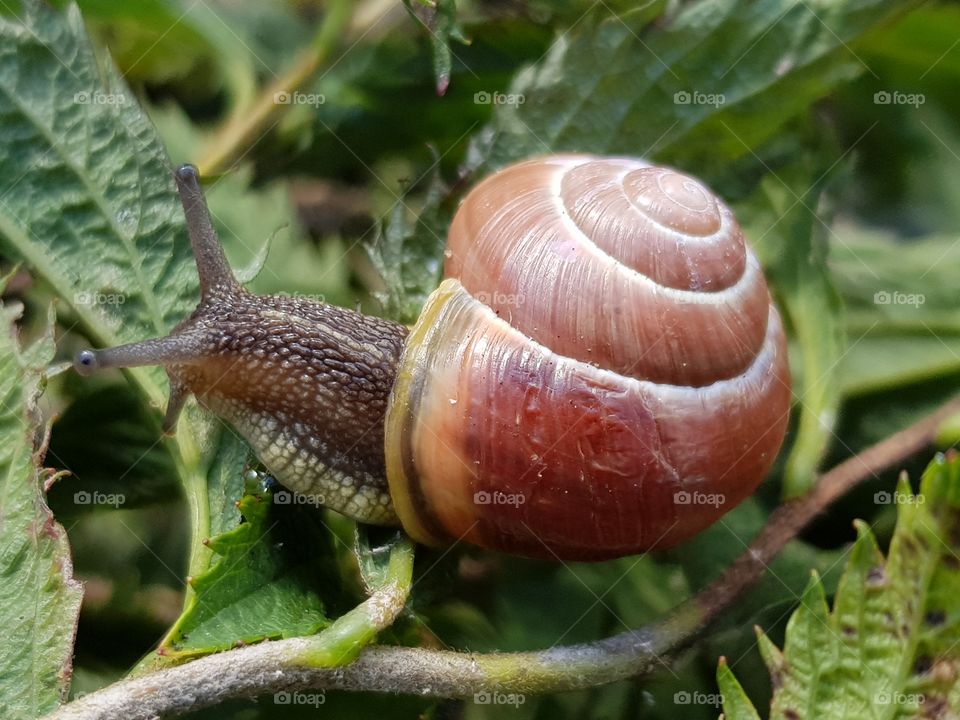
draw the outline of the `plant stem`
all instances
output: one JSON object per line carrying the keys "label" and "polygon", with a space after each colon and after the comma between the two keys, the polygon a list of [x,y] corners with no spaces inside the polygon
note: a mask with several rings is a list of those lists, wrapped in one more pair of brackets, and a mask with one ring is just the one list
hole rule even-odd
{"label": "plant stem", "polygon": [[267,86],[251,106],[242,105],[237,107],[225,124],[216,134],[213,144],[205,155],[197,164],[202,176],[206,177],[218,175],[230,169],[274,125],[292,105],[275,101],[278,95],[289,95],[295,92],[309,80],[339,42],[350,20],[352,9],[351,0],[333,0],[328,5],[325,17],[313,41],[301,54],[290,69]]}
{"label": "plant stem", "polygon": [[310,640],[309,645],[302,654],[291,656],[288,660],[288,665],[321,668],[338,667],[354,661],[362,649],[375,639],[377,633],[391,625],[404,607],[412,585],[414,548],[410,540],[404,536],[392,549],[383,584],[365,601],[336,620],[332,625]]}
{"label": "plant stem", "polygon": [[[179,453],[178,462],[190,513],[190,526],[193,532],[186,574],[196,576],[208,568],[211,552],[202,542],[210,533],[209,490],[207,482],[207,468],[195,439],[197,429],[194,422],[180,422],[175,437]],[[192,593],[192,589],[187,585],[188,593]]]}
{"label": "plant stem", "polygon": [[779,552],[799,531],[837,499],[865,480],[913,455],[937,440],[942,425],[960,412],[960,396],[942,405],[936,410],[907,428],[892,435],[839,464],[820,477],[809,495],[780,505],[769,517],[764,526],[752,541],[749,548],[729,566],[718,580],[705,588],[693,599],[703,610],[705,618],[709,621],[736,599],[741,592],[759,579],[768,565]]}
{"label": "plant stem", "polygon": [[[434,697],[465,697],[488,692],[533,694],[568,690],[599,685],[653,671],[690,642],[714,618],[759,578],[769,563],[806,523],[860,482],[918,452],[935,439],[943,421],[960,412],[960,398],[953,399],[923,419],[849,459],[822,475],[811,494],[778,507],[749,547],[715,582],[677,607],[665,619],[645,627],[594,642],[533,652],[478,654],[378,646],[364,649],[350,666],[329,667],[331,647],[343,648],[342,638],[366,639],[363,623],[346,615],[335,642],[328,646],[322,635],[263,643],[210,656],[141,677],[121,681],[68,704],[49,716],[50,720],[89,720],[119,717],[138,719],[174,716],[239,697],[308,689],[328,689],[403,693]],[[408,558],[391,559],[390,577],[406,577]],[[389,580],[384,587],[395,587]]]}

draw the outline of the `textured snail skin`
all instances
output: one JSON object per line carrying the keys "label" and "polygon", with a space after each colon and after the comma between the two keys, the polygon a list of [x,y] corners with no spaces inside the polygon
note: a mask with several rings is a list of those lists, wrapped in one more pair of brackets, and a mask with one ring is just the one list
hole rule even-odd
{"label": "textured snail skin", "polygon": [[387,415],[386,454],[391,495],[403,526],[419,541],[434,544],[460,540],[512,553],[554,559],[601,559],[671,546],[702,530],[754,491],[772,465],[786,432],[790,395],[785,337],[755,257],[746,247],[732,214],[699,183],[677,172],[629,159],[559,156],[517,164],[485,180],[466,197],[452,225],[447,252],[446,280],[430,299],[407,341]]}
{"label": "textured snail skin", "polygon": [[399,324],[300,297],[254,295],[241,287],[232,274],[210,221],[195,168],[185,165],[175,172],[200,278],[201,299],[197,309],[166,337],[103,350],[79,352],[74,366],[83,376],[101,368],[163,364],[170,380],[171,393],[164,426],[171,430],[187,397],[193,393],[201,405],[230,423],[250,444],[269,471],[284,485],[336,510],[369,523],[397,525],[385,478],[383,447],[384,415],[407,330]]}
{"label": "textured snail skin", "polygon": [[172,386],[194,394],[201,405],[227,421],[244,437],[277,480],[294,491],[319,498],[321,503],[374,524],[397,524],[384,479],[383,419],[405,333],[404,327],[341,308],[288,296],[257,296],[237,288],[228,296],[214,297],[178,330],[189,338],[192,353],[205,359],[201,362],[167,365]]}

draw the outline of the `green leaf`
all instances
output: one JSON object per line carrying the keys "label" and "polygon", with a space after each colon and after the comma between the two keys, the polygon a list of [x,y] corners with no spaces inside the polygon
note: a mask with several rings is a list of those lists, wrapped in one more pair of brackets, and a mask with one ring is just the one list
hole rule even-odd
{"label": "green leaf", "polygon": [[889,234],[841,224],[836,230],[836,241],[832,249],[830,263],[834,278],[845,303],[848,334],[854,339],[840,366],[840,388],[845,397],[892,389],[904,384],[937,378],[960,371],[960,318],[956,311],[955,273],[960,257],[960,246],[952,236],[898,240]]}
{"label": "green leaf", "polygon": [[[519,66],[540,59],[556,32],[548,23],[532,22],[524,15],[510,15],[486,22],[470,23],[471,46],[456,49],[461,61],[453,64],[450,89],[441,101],[437,99],[433,72],[408,22],[372,41],[372,33],[312,81],[305,90],[324,95],[325,102],[303,118],[304,124],[292,122],[292,116],[278,128],[278,142],[257,146],[257,179],[293,174],[342,179],[354,178],[358,167],[365,164],[381,181],[370,185],[378,216],[394,204],[397,187],[389,170],[400,158],[416,164],[408,177],[416,178],[432,164],[431,149],[441,156],[445,172],[460,163],[469,135],[489,119],[493,106],[476,102],[476,92],[505,89]],[[382,198],[386,206],[381,208],[377,197]],[[584,7],[569,22],[583,14]]]}
{"label": "green leaf", "polygon": [[[795,720],[864,717],[884,718],[947,717],[960,712],[960,685],[957,670],[960,657],[960,455],[953,451],[948,457],[938,456],[925,471],[918,494],[912,494],[904,477],[895,491],[877,501],[897,502],[898,519],[885,561],[867,524],[857,521],[857,535],[830,611],[821,582],[815,573],[788,625],[783,653],[758,629],[760,649],[772,677],[774,692],[770,718]],[[724,711],[730,720],[756,717],[755,710],[736,693],[740,685],[722,665],[717,678],[724,687]]]}
{"label": "green leaf", "polygon": [[707,180],[722,175],[724,166],[775,138],[789,119],[809,112],[812,103],[865,69],[849,45],[868,30],[915,4],[907,0],[885,0],[794,2],[790,0],[763,0],[745,5],[735,0],[705,0],[688,4],[651,26],[647,14],[608,17],[598,22],[583,21],[558,38],[544,59],[516,76],[509,93],[524,97],[524,103],[497,105],[487,135],[490,141],[478,148],[489,164],[496,167],[517,159],[560,150],[648,155],[688,168]]}
{"label": "green leaf", "polygon": [[41,368],[53,357],[53,338],[50,330],[24,353],[19,350],[14,327],[19,311],[0,305],[0,475],[5,479],[0,507],[0,624],[4,629],[4,639],[0,646],[0,702],[6,718],[32,719],[55,709],[67,694],[72,668],[73,644],[83,588],[73,577],[70,551],[64,529],[55,521],[47,506],[41,483],[40,456],[34,454],[34,440],[41,431],[36,401],[42,386]]}
{"label": "green leaf", "polygon": [[889,390],[895,390],[903,386],[956,374],[960,369],[960,337],[937,332],[933,329],[893,334],[886,334],[882,324],[877,323],[873,330],[866,332],[854,339],[840,366],[838,391],[847,397],[864,395]]}
{"label": "green leaf", "polygon": [[241,513],[237,506],[238,499],[245,495],[244,470],[252,458],[253,454],[248,444],[239,436],[229,428],[223,426],[218,437],[218,449],[207,472],[207,483],[206,496],[209,508],[209,531],[212,536],[225,533],[237,527],[240,521]]}
{"label": "green leaf", "polygon": [[388,576],[391,552],[399,544],[394,531],[386,542],[374,542],[370,535],[372,530],[371,526],[356,523],[355,528],[355,535],[354,550],[360,575],[367,594],[371,594],[386,583]]}
{"label": "green leaf", "polygon": [[[255,491],[251,488],[238,504],[243,523],[210,539],[206,544],[219,557],[209,570],[189,581],[196,595],[160,648],[161,655],[183,658],[227,649],[239,643],[248,644],[262,640],[313,634],[328,624],[320,597],[307,581],[312,573],[309,562],[295,563],[284,550],[284,543],[275,531],[280,519],[271,511],[275,495],[268,490]],[[324,547],[313,544],[305,557],[310,558]]]}
{"label": "green leaf", "polygon": [[[256,88],[255,63],[259,60],[244,40],[206,3],[187,4],[177,0],[140,0],[136,3],[119,3],[108,0],[79,0],[78,4],[94,34],[109,44],[111,56],[131,83],[150,81],[156,84],[190,80],[192,93],[209,84],[211,92],[224,84],[232,105],[242,104],[252,97]],[[54,0],[57,6],[68,5],[62,0]]]}
{"label": "green leaf", "polygon": [[872,64],[877,62],[884,71],[888,70],[903,78],[917,79],[934,71],[952,82],[960,78],[960,55],[948,52],[954,47],[960,22],[960,8],[953,4],[923,5],[898,23],[867,37],[863,45],[864,54]]}
{"label": "green leaf", "polygon": [[452,63],[452,52],[450,46],[452,41],[457,41],[463,44],[470,44],[456,18],[456,0],[404,0],[404,4],[411,16],[421,23],[429,34],[433,55],[433,63],[437,95],[444,96],[449,85]]}
{"label": "green leaf", "polygon": [[725,658],[721,657],[719,663],[717,678],[718,684],[723,700],[725,713],[720,720],[761,720],[759,716],[728,665]]}
{"label": "green leaf", "polygon": [[[182,213],[175,198],[170,164],[150,122],[111,64],[98,64],[78,11],[72,6],[62,14],[32,0],[24,3],[22,21],[0,17],[0,113],[5,118],[0,134],[0,176],[6,178],[0,216],[2,247],[53,287],[97,344],[110,345],[165,333],[196,305],[197,281],[191,262]],[[157,368],[131,370],[131,375],[153,402],[163,402],[164,374]]]}
{"label": "green leaf", "polygon": [[129,509],[171,499],[179,494],[177,470],[164,446],[157,443],[158,433],[154,419],[145,408],[141,397],[128,385],[116,382],[91,383],[95,386],[72,402],[57,420],[50,444],[49,461],[59,469],[68,470],[70,474],[61,478],[50,488],[48,500],[57,517],[68,523],[73,513],[95,511],[95,505],[80,505],[75,502],[76,493],[98,493],[123,497],[122,508]]}
{"label": "green leaf", "polygon": [[827,239],[823,224],[816,215],[824,174],[811,162],[792,166],[763,179],[748,211],[740,214],[748,238],[756,249],[799,348],[800,366],[792,365],[794,395],[800,410],[795,440],[786,459],[783,494],[788,498],[806,493],[816,476],[816,470],[832,438],[840,399],[837,389],[839,362],[845,348],[841,303],[827,265]]}
{"label": "green leaf", "polygon": [[[108,58],[100,62],[85,33],[83,21],[74,5],[60,13],[35,0],[27,0],[19,17],[0,17],[0,113],[5,119],[0,131],[0,174],[4,199],[0,206],[0,251],[24,262],[34,276],[44,281],[62,299],[58,306],[81,327],[96,346],[108,346],[165,334],[197,305],[198,283],[169,161],[154,128]],[[167,443],[179,478],[185,489],[194,525],[189,571],[197,575],[206,568],[211,554],[199,542],[211,532],[204,459],[216,458],[218,436],[206,417],[189,412],[180,422],[175,442]],[[165,405],[167,380],[161,367],[125,370],[139,392],[156,408]],[[157,421],[155,438],[161,437]]]}
{"label": "green leaf", "polygon": [[382,223],[377,236],[366,248],[373,265],[385,282],[386,290],[375,294],[383,305],[386,315],[399,321],[409,323],[415,321],[425,300],[438,284],[442,270],[443,249],[445,245],[445,231],[437,230],[447,226],[452,218],[451,210],[442,202],[447,192],[436,172],[430,182],[423,210],[415,220],[411,220],[405,194],[396,204],[389,219]]}

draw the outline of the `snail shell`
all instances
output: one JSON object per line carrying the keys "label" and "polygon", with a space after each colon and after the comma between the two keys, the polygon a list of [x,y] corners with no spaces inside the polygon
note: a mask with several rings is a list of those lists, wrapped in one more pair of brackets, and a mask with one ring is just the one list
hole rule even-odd
{"label": "snail shell", "polygon": [[602,559],[670,546],[699,532],[754,491],[772,465],[786,432],[790,404],[789,372],[783,328],[755,255],[750,251],[730,210],[699,182],[679,172],[633,159],[567,155],[522,162],[485,179],[465,198],[450,228],[444,282],[428,301],[405,345],[386,417],[386,462],[390,492],[401,523],[414,538],[429,545],[463,541],[518,554],[555,559]]}

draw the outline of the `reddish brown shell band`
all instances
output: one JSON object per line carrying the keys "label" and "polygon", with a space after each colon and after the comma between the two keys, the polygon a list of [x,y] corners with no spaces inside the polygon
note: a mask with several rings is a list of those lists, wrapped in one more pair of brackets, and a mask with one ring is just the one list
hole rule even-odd
{"label": "reddish brown shell band", "polygon": [[729,210],[696,180],[670,169],[651,166],[639,160],[570,155],[544,158],[511,166],[484,180],[465,198],[451,226],[446,254],[445,277],[458,277],[469,293],[485,302],[521,332],[557,353],[642,380],[700,386],[740,375],[752,363],[765,337],[769,295],[756,257],[747,251],[738,225]]}
{"label": "reddish brown shell band", "polygon": [[[674,544],[695,534],[754,491],[774,461],[785,431],[790,394],[785,341],[777,311],[767,303],[769,318],[760,351],[740,376],[698,388],[656,383],[624,377],[563,356],[533,342],[468,293],[457,280],[445,280],[428,302],[406,345],[386,419],[387,474],[397,513],[406,530],[421,543],[438,544],[459,540],[521,554],[556,559],[603,559]],[[770,408],[784,408],[771,416]]]}

